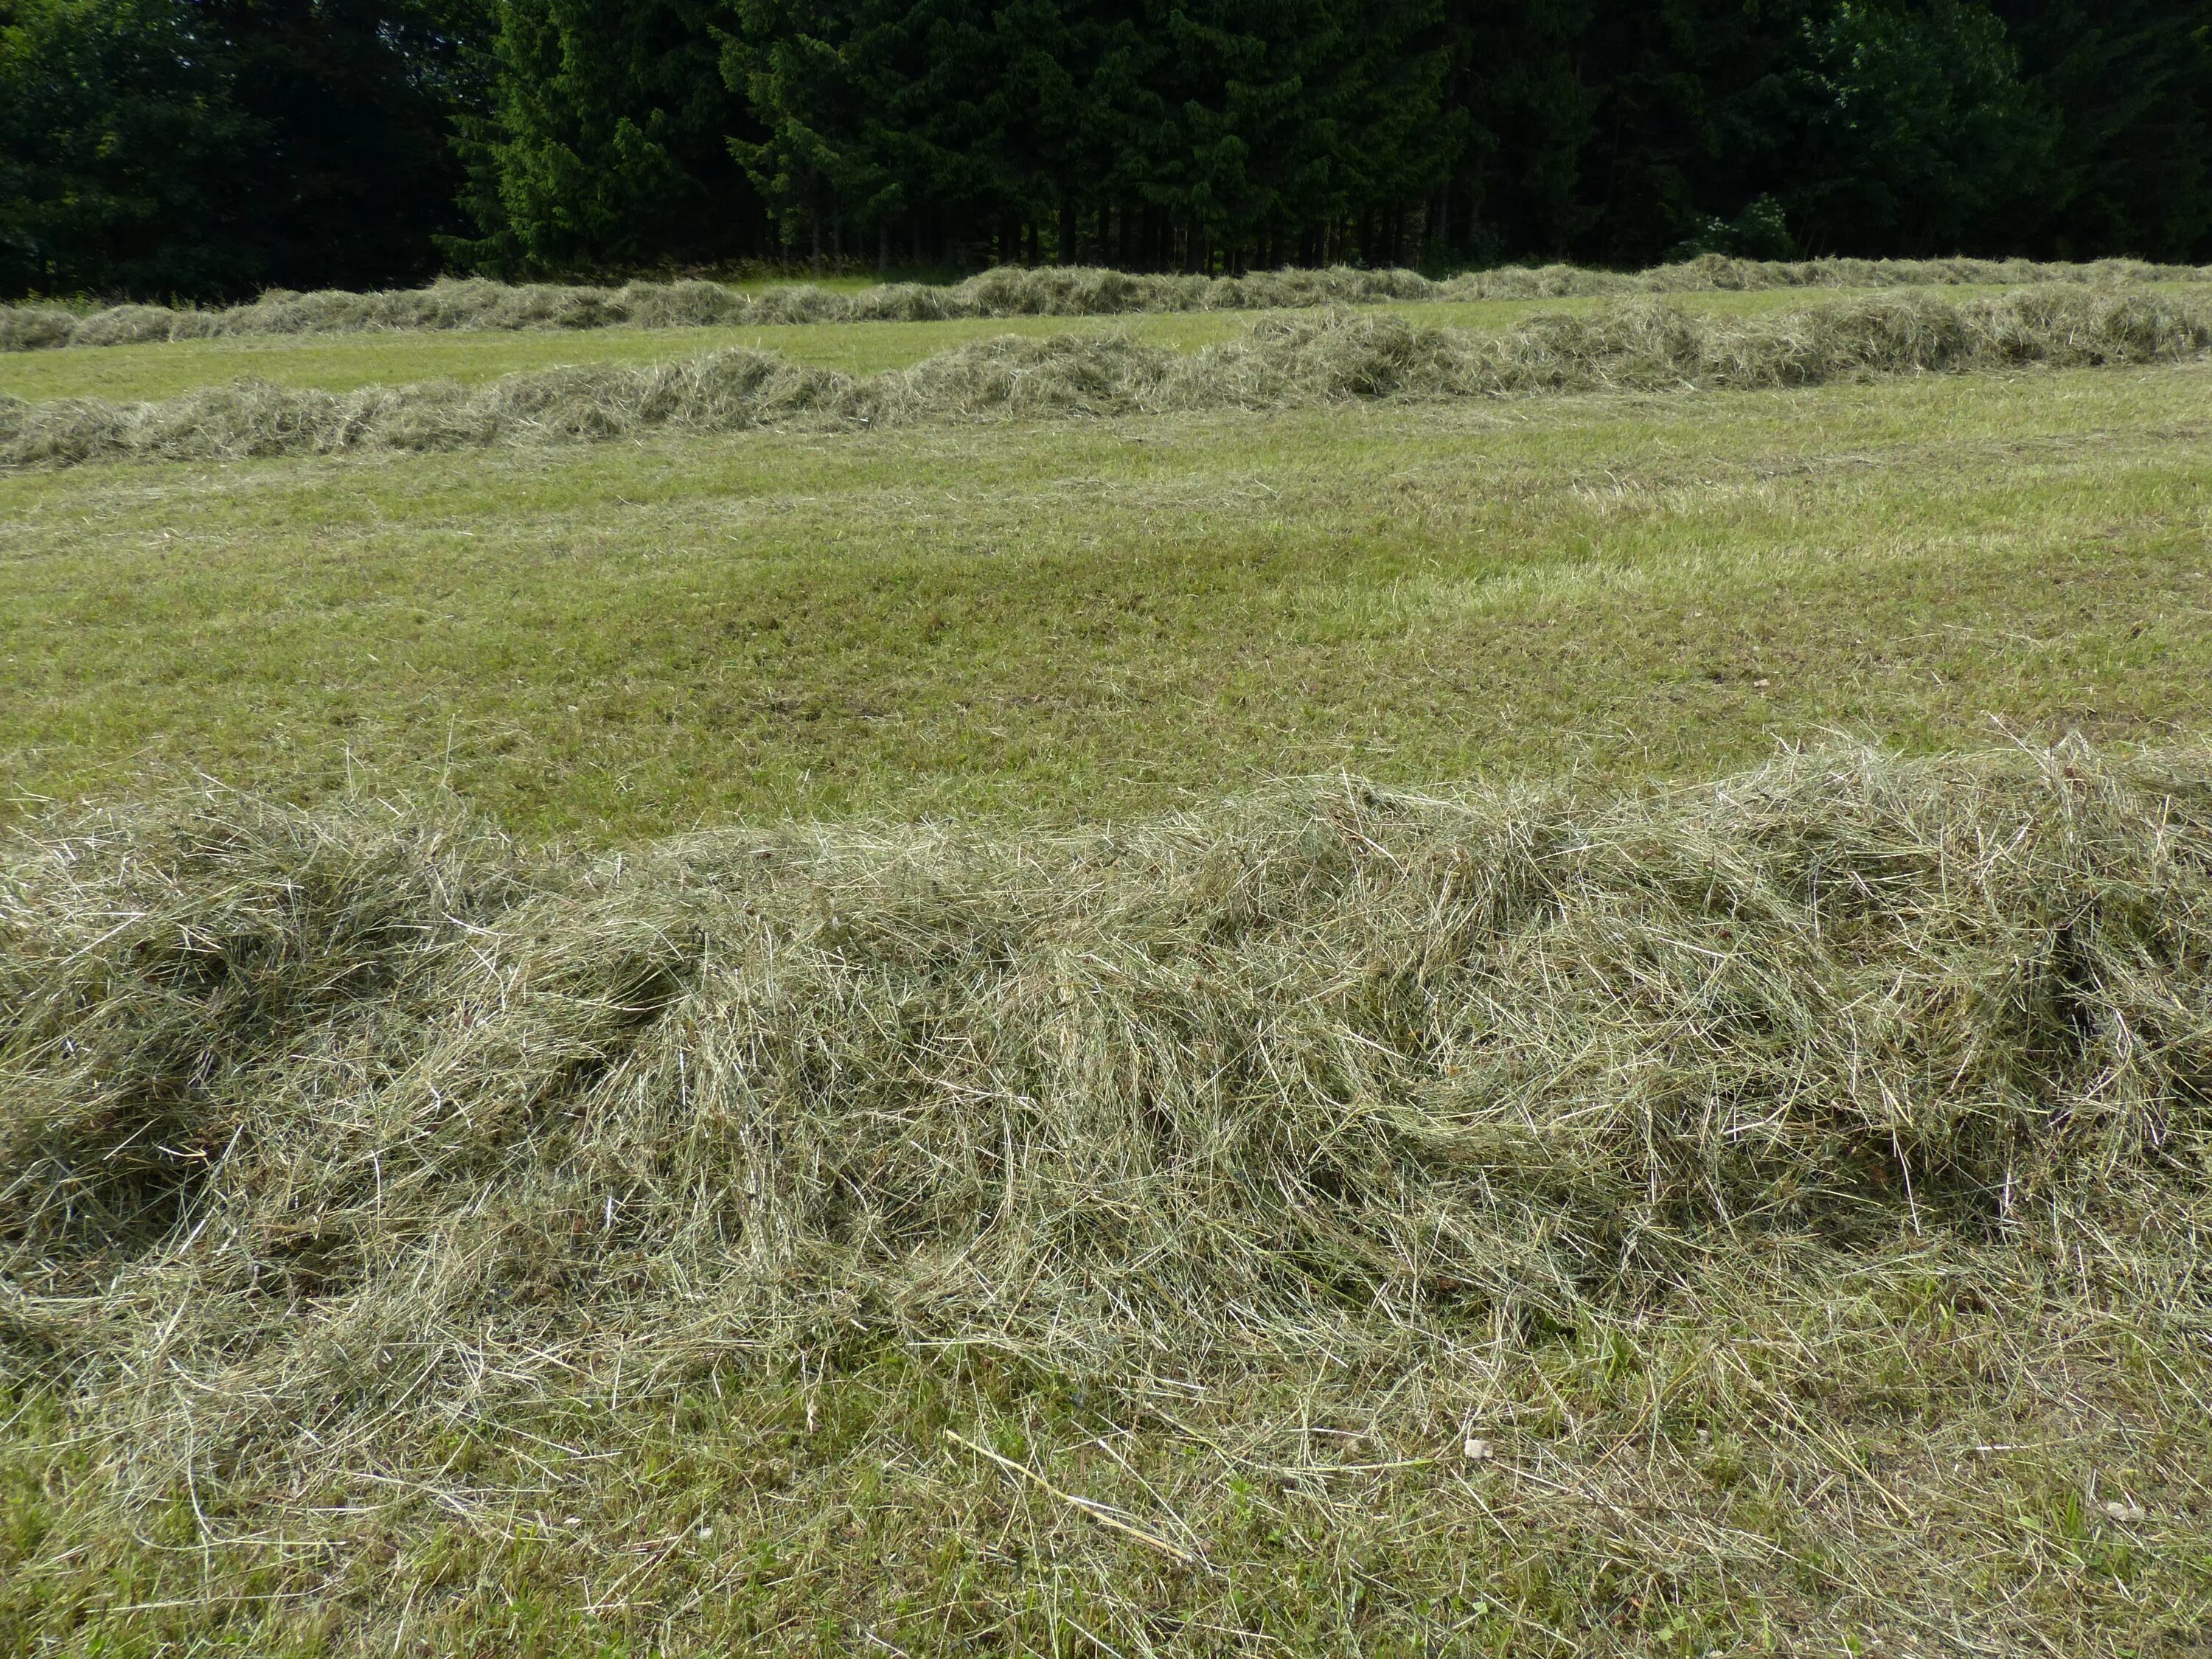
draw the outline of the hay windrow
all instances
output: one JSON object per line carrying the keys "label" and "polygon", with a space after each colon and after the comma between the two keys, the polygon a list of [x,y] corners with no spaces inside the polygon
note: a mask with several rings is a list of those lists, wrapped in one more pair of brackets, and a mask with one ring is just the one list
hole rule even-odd
{"label": "hay windrow", "polygon": [[1592,804],[1546,793],[1416,796],[1337,780],[1128,830],[1000,842],[948,831],[735,830],[608,856],[530,853],[450,808],[288,810],[221,793],[49,823],[11,845],[0,888],[0,1367],[70,1393],[95,1432],[129,1439],[116,1479],[157,1486],[183,1455],[325,1468],[364,1423],[393,1444],[465,1401],[573,1389],[620,1352],[633,1390],[676,1386],[707,1364],[793,1355],[851,1340],[990,1340],[1054,1366],[1293,1352],[1322,1331],[1346,1354],[1381,1329],[1522,1333],[1631,1319],[1753,1259],[1786,1278],[1899,1248],[1949,1253],[1951,1272],[2212,1331],[2212,754],[2113,759],[2071,746],[2048,754],[1908,763],[1852,750],[1800,756],[1717,784]]}
{"label": "hay windrow", "polygon": [[971,419],[1097,416],[1228,408],[1273,410],[1358,399],[1498,398],[1607,390],[1714,390],[1802,386],[1863,375],[2179,362],[2212,349],[2212,303],[2180,291],[2052,285],[1956,303],[1917,294],[1839,301],[1756,318],[1701,316],[1655,300],[1632,301],[1597,313],[1542,316],[1498,333],[1419,326],[1390,313],[1330,310],[1262,320],[1241,337],[1190,354],[1143,344],[1119,333],[998,338],[955,349],[909,368],[860,379],[742,348],[653,367],[568,368],[516,374],[477,388],[442,382],[337,393],[243,381],[149,403],[0,399],[0,466],[66,465],[105,459],[214,459],[379,450],[438,450],[625,437],[653,432],[724,434],[764,427],[832,430]]}
{"label": "hay windrow", "polygon": [[2119,259],[2054,264],[2021,259],[1752,261],[1714,256],[1632,274],[1562,266],[1498,269],[1436,281],[1407,270],[1291,269],[1220,277],[1129,273],[1096,268],[994,269],[952,286],[887,283],[853,294],[797,283],[756,294],[709,281],[635,282],[618,288],[446,279],[422,289],[368,293],[274,291],[250,303],[214,310],[125,304],[88,312],[47,304],[0,305],[0,351],[88,347],[232,336],[349,333],[375,331],[646,328],[809,323],[1285,308],[1413,301],[1528,300],[1783,289],[1839,289],[2207,280],[2212,270]]}

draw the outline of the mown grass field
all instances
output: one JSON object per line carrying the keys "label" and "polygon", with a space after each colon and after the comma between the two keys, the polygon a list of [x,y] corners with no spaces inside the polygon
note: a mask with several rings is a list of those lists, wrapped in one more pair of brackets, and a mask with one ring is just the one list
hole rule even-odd
{"label": "mown grass field", "polygon": [[[933,1024],[987,946],[945,967],[928,893],[988,935],[994,902],[979,870],[1064,866],[1072,890],[1162,813],[1343,773],[1420,789],[1519,782],[1610,800],[1650,780],[1705,780],[1776,754],[1857,741],[1910,755],[2090,740],[2202,756],[2212,687],[2212,368],[2204,364],[1838,383],[1802,392],[1615,394],[0,473],[0,1246],[63,1240],[0,1288],[0,1653],[2199,1654],[2212,1642],[2212,1394],[2200,1194],[2167,1203],[2154,1172],[2200,1158],[2211,1063],[2200,947],[2211,885],[2146,830],[2096,929],[2029,914],[2081,853],[2074,806],[1917,863],[1900,837],[1949,811],[1942,775],[1879,811],[1821,765],[1771,786],[1814,803],[1770,837],[1631,825],[1609,874],[1626,899],[1541,961],[1542,923],[1501,955],[1528,1007],[1582,965],[1644,1024],[1588,1098],[1531,1187],[1583,1201],[1575,1136],[1644,1088],[1687,1122],[1722,1097],[1728,1043],[1820,1050],[1801,1101],[1734,1100],[1747,1118],[1803,1109],[1809,1189],[1854,1195],[1849,1224],[1683,1224],[1683,1261],[1608,1301],[1597,1289],[1572,1318],[1510,1298],[1454,1310],[1449,1279],[1401,1285],[1350,1237],[1357,1178],[1385,1181],[1472,1115],[1470,1068],[1518,1078],[1513,1044],[1425,1024],[1453,874],[1338,963],[1297,960],[1431,843],[1346,780],[1321,789],[1314,817],[1368,862],[1235,958],[1235,896],[1281,875],[1296,837],[1156,857],[1184,933],[1115,933],[1142,895],[1016,941],[1059,986],[1006,994],[1093,1091],[1072,1104],[990,1065],[945,1073],[976,1026]],[[656,1255],[641,1168],[687,1137],[709,1062],[744,1079],[787,1066],[849,1121],[805,1166],[901,1110],[900,1089],[976,1105],[951,1151],[939,1119],[910,1139],[982,1184],[923,1278],[960,1317],[855,1295],[811,1309],[799,1336],[662,1328],[720,1305],[700,1258]],[[1048,1175],[1125,1088],[1149,1133],[1244,1063],[1237,1042],[1297,1073],[1265,1182],[1225,1140],[1194,1159],[1191,1233],[1112,1278],[1065,1238],[1022,1284],[989,1276],[1031,1204],[1073,1213],[1152,1152]],[[686,331],[224,340],[0,358],[0,390],[27,397],[155,395],[242,374],[337,386],[689,353]],[[353,981],[284,905],[328,891],[330,933],[396,953],[450,925],[456,961],[478,951],[493,991],[438,1028],[434,1059],[493,1029],[512,1079],[465,1076],[513,1137],[410,1164],[456,1121],[396,1096],[417,1054],[377,1048],[343,1111],[298,1079],[352,1075],[342,1033],[283,1022]],[[216,1186],[242,1138],[305,1134],[309,1098],[347,1121],[335,1152],[234,1178],[254,1201],[326,1168],[350,1210],[284,1216],[282,1295],[184,1225],[80,1248],[76,1214],[30,1216],[33,1178],[91,1190],[157,1151]],[[2100,1212],[2049,1204],[2009,1233],[1930,1159],[2010,1113],[2060,1139],[2075,1109],[2152,1092],[2155,1169]],[[372,827],[423,823],[424,860],[478,833],[410,813],[469,811],[520,839],[596,858],[559,877],[580,920],[483,919],[450,870],[395,921],[344,881],[404,861]],[[1790,848],[1832,843],[1861,892],[1898,903],[1820,945],[1835,981],[1776,992],[1752,893]],[[1238,1305],[1195,1306],[1179,1335],[1175,1275],[1233,1279],[1235,1224],[1201,1207],[1249,1178],[1305,1228],[1320,1266],[1237,1335]],[[145,835],[131,805],[206,781],[366,817],[301,836],[296,872],[220,814]],[[719,331],[857,372],[1066,319]],[[678,832],[746,826],[697,857],[727,907],[625,909],[616,854]],[[668,1180],[667,1213],[699,1218],[805,1127],[772,1110],[725,1161]],[[439,1199],[363,1314],[337,1291],[362,1220]],[[41,921],[42,871],[120,859],[79,946]],[[173,1334],[228,1308],[321,1345],[295,1365]],[[1362,1055],[1401,1048],[1432,1094],[1363,1115]],[[366,1027],[430,1020],[439,994],[365,969]],[[482,1306],[404,1296],[495,1255],[510,1277]],[[2036,1095],[2050,1053],[2095,1026],[2106,1070]],[[1194,346],[1250,325],[1250,315],[1173,315],[1119,323]],[[132,870],[216,868],[203,896],[131,898]],[[55,1355],[130,1355],[95,1412]],[[1490,1143],[1436,1155],[1454,1181],[1527,1171]],[[738,973],[726,997],[652,988],[676,963]],[[661,1019],[665,1076],[635,1059],[647,1039],[589,1018]],[[906,1071],[843,1070],[866,1041],[905,1042]],[[163,1265],[204,1260],[209,1289],[161,1302]],[[1577,833],[1525,837],[1533,868],[1590,852]],[[742,1021],[814,1019],[795,1060]],[[809,1237],[797,1259],[852,1266],[867,1242]],[[1404,308],[1457,324],[1563,304]],[[1685,296],[1683,304],[1781,308],[1788,294]],[[51,857],[71,811],[123,805]],[[1462,1214],[1407,1211],[1444,1253]]]}
{"label": "mown grass field", "polygon": [[1275,775],[1350,769],[1408,782],[1501,773],[1698,773],[1838,731],[1918,750],[2073,730],[2130,739],[2194,729],[2208,684],[2207,378],[2186,368],[1947,379],[1784,393],[1592,399],[579,447],[555,452],[27,473],[0,478],[0,759],[18,797],[99,797],[195,772],[301,798],[363,776],[398,789],[444,781],[520,831],[619,838],[750,817],[974,814],[1060,820],[1146,813]]}
{"label": "mown grass field", "polygon": [[[250,336],[54,351],[0,354],[0,393],[36,401],[59,398],[155,398],[240,378],[332,391],[444,379],[473,384],[518,371],[577,363],[668,363],[722,347],[749,346],[858,376],[905,367],[956,345],[1009,333],[1036,337],[1117,328],[1150,343],[1193,349],[1241,334],[1267,313],[1218,311],[1134,314],[1090,322],[1058,316],[966,319],[949,321],[809,324],[750,327],[373,333],[345,336]],[[1571,299],[1394,304],[1388,312],[1427,325],[1496,329],[1538,313],[1593,312],[1605,301]],[[1803,290],[1686,293],[1670,298],[1686,309],[1729,315],[1766,314],[1807,303]],[[1953,300],[2004,292],[2001,288],[1958,284],[1935,290]],[[2166,287],[2179,294],[2199,285],[2176,283]]]}

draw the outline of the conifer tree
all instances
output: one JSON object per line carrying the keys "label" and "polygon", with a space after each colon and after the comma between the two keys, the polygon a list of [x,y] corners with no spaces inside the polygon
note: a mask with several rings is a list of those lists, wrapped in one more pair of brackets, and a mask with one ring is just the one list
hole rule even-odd
{"label": "conifer tree", "polygon": [[472,204],[484,234],[456,251],[491,270],[555,271],[713,258],[757,244],[760,207],[728,150],[728,136],[750,125],[747,112],[722,82],[713,0],[496,0],[489,43],[489,110],[467,127]]}
{"label": "conifer tree", "polygon": [[2212,259],[2212,9],[2154,0],[1998,0],[2031,92],[2055,115],[2059,128],[2039,191],[2048,207],[2037,251],[2067,258],[2125,253],[2156,260]]}
{"label": "conifer tree", "polygon": [[2201,0],[0,0],[0,286],[213,298],[267,286],[411,282],[449,260],[503,273],[594,273],[746,258],[946,266],[1050,259],[1218,271],[1267,264],[1571,258],[1622,266],[1694,255],[2024,253],[2212,258],[2212,15]]}
{"label": "conifer tree", "polygon": [[179,0],[22,0],[0,9],[0,288],[7,291],[214,298],[257,282],[268,265],[268,225],[257,221],[232,169],[270,141],[265,127],[238,106],[226,66],[201,31],[202,18]]}

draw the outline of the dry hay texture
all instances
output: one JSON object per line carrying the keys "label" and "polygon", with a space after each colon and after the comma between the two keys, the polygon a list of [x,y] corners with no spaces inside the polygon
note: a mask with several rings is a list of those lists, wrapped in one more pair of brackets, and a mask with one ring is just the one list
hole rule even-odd
{"label": "dry hay texture", "polygon": [[1713,255],[1633,275],[1564,266],[1499,269],[1435,281],[1407,270],[1286,270],[1221,277],[1129,273],[1096,268],[997,268],[954,285],[886,284],[851,294],[800,283],[756,294],[711,281],[634,282],[618,288],[446,279],[418,291],[270,293],[251,303],[216,310],[125,305],[88,311],[48,304],[0,305],[0,350],[88,347],[239,335],[344,333],[373,331],[646,328],[1281,308],[1409,301],[1516,300],[1759,289],[2205,279],[2212,271],[2125,260],[2055,264],[2018,259],[1747,261]]}
{"label": "dry hay texture", "polygon": [[1911,763],[1851,750],[1799,756],[1722,782],[1589,804],[1554,792],[1411,795],[1338,779],[1126,830],[1008,841],[921,830],[737,830],[614,855],[526,851],[454,809],[362,803],[307,812],[219,793],[50,823],[11,842],[0,884],[0,1367],[70,1400],[119,1506],[156,1500],[196,1459],[269,1493],[307,1492],[349,1461],[428,1459],[441,1425],[608,1384],[649,1399],[722,1362],[773,1364],[863,1342],[980,1340],[1072,1374],[1276,1365],[1319,1347],[1352,1358],[1414,1334],[1515,1344],[1562,1329],[1620,1328],[1746,1273],[1818,1297],[1838,1263],[1901,1258],[2039,1328],[2099,1306],[2134,1330],[2212,1334],[2212,754],[2113,759],[2074,747]]}
{"label": "dry hay texture", "polygon": [[2180,362],[2212,349],[2212,301],[2160,289],[2046,285],[1959,303],[1918,294],[1848,299],[1753,319],[1698,315],[1656,300],[1632,301],[1593,314],[1548,314],[1498,333],[1421,326],[1389,313],[1328,309],[1263,320],[1241,337],[1191,353],[1144,344],[1119,333],[998,338],[955,349],[908,368],[859,379],[750,349],[726,349],[660,366],[568,368],[519,373],[477,387],[440,382],[337,393],[243,380],[150,403],[0,398],[0,466],[66,465],[106,459],[216,459],[377,450],[430,450],[626,437],[654,431],[716,434],[764,427],[853,430],[934,421],[1110,416],[1229,408],[1273,410],[1356,399],[1488,398],[1608,390],[1747,389],[1802,386],[1868,375]]}

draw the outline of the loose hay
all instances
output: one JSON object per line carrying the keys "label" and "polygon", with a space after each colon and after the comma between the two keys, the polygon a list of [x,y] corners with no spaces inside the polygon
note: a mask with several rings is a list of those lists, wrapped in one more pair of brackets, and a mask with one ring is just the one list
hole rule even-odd
{"label": "loose hay", "polygon": [[853,295],[808,285],[789,285],[757,295],[708,281],[636,282],[617,288],[446,279],[422,289],[370,293],[273,291],[252,303],[210,311],[126,304],[87,313],[50,305],[0,306],[0,350],[88,347],[228,336],[361,332],[372,331],[641,328],[1255,309],[1413,301],[1516,300],[1762,289],[2206,280],[2207,270],[2117,259],[2087,264],[2045,264],[2020,259],[1750,261],[1712,256],[1632,275],[1563,266],[1500,269],[1434,281],[1407,270],[1287,269],[1228,278],[1132,273],[1096,268],[994,269],[955,285],[884,284]]}
{"label": "loose hay", "polygon": [[[2187,1650],[2191,1425],[2212,1312],[2212,754],[2105,757],[2077,746],[1908,763],[1856,750],[1798,755],[1722,782],[1592,802],[1546,792],[1417,795],[1327,781],[1139,828],[1003,842],[947,830],[736,830],[613,854],[527,851],[451,806],[287,809],[222,793],[46,822],[0,861],[0,1386],[65,1411],[74,1545],[16,1579],[22,1595],[155,1528],[185,1574],[161,1607],[221,1606],[217,1559],[359,1619],[338,1645],[390,1651],[400,1601],[459,1643],[490,1629],[420,1563],[525,1536],[601,1584],[650,1585],[584,1530],[617,1463],[546,1464],[570,1442],[612,1458],[742,1376],[864,1375],[886,1354],[981,1353],[1198,1455],[1127,1483],[1122,1533],[1082,1528],[1103,1506],[1004,1453],[1103,1588],[1077,1614],[1155,1642],[1263,1616],[1275,1580],[1232,1572],[1255,1492],[1276,1492],[1304,1551],[1353,1553],[1315,1593],[1370,1603],[1407,1574],[1449,1601],[1454,1551],[1430,1560],[1440,1521],[1516,1540],[1462,1626],[1524,1651],[1676,1651],[1689,1630],[1741,1644],[1874,1638],[1947,1651]],[[1016,1558],[948,1556],[976,1625],[897,1624],[896,1586],[920,1570],[851,1559],[852,1480],[883,1480],[890,1525],[987,1540],[1006,1501],[892,1444],[861,1443],[803,1492],[800,1576],[919,1648],[1019,1645],[1059,1628]],[[2056,1437],[2130,1473],[2104,1498],[2139,1553],[2009,1531],[2000,1455]],[[718,1581],[748,1606],[747,1545],[715,1567],[641,1537],[676,1576],[646,1604],[679,1621]],[[403,1556],[347,1491],[418,1495],[421,1554]],[[515,1494],[456,1446],[516,1436]],[[1440,1431],[1458,1468],[1500,1468],[1486,1498],[1429,1470]],[[1610,1424],[1595,1447],[1544,1398],[1561,1387]],[[1727,1510],[1744,1458],[1766,1458],[1757,1508]]]}
{"label": "loose hay", "polygon": [[17,843],[0,876],[1,1332],[15,1375],[70,1378],[88,1413],[138,1443],[137,1480],[185,1407],[260,1455],[314,1459],[313,1437],[393,1404],[367,1352],[429,1341],[443,1393],[539,1380],[532,1346],[627,1346],[641,1386],[719,1352],[795,1354],[854,1324],[921,1340],[988,1327],[1054,1364],[1272,1345],[1319,1322],[1349,1340],[1377,1319],[1516,1330],[1632,1316],[1746,1248],[1814,1260],[1923,1235],[2024,1258],[2047,1256],[2153,1319],[2204,1320],[2200,1237],[2212,1205],[2212,762],[2195,754],[2131,764],[2067,750],[2044,758],[1905,763],[1856,753],[1800,757],[1717,785],[1589,808],[1545,795],[1417,796],[1324,784],[1137,830],[1000,844],[946,832],[731,831],[610,858],[532,854],[452,811],[293,811],[221,795],[58,824]]}
{"label": "loose hay", "polygon": [[568,368],[518,374],[477,388],[436,383],[335,393],[243,381],[151,403],[0,400],[0,466],[65,465],[103,459],[223,459],[368,450],[433,450],[620,437],[655,431],[718,434],[767,426],[846,430],[933,421],[1102,416],[1221,408],[1278,409],[1356,399],[1492,398],[1601,390],[1743,389],[1808,386],[1857,375],[2178,362],[2212,349],[2212,301],[2155,289],[2045,285],[1994,299],[1951,302],[1920,295],[1854,299],[1757,319],[1699,316],[1656,301],[1630,301],[1597,314],[1543,316],[1499,333],[1416,326],[1399,316],[1331,310],[1261,322],[1242,337],[1191,354],[1145,345],[1119,334],[998,338],[957,349],[905,369],[859,380],[753,349],[726,350],[654,368]]}

